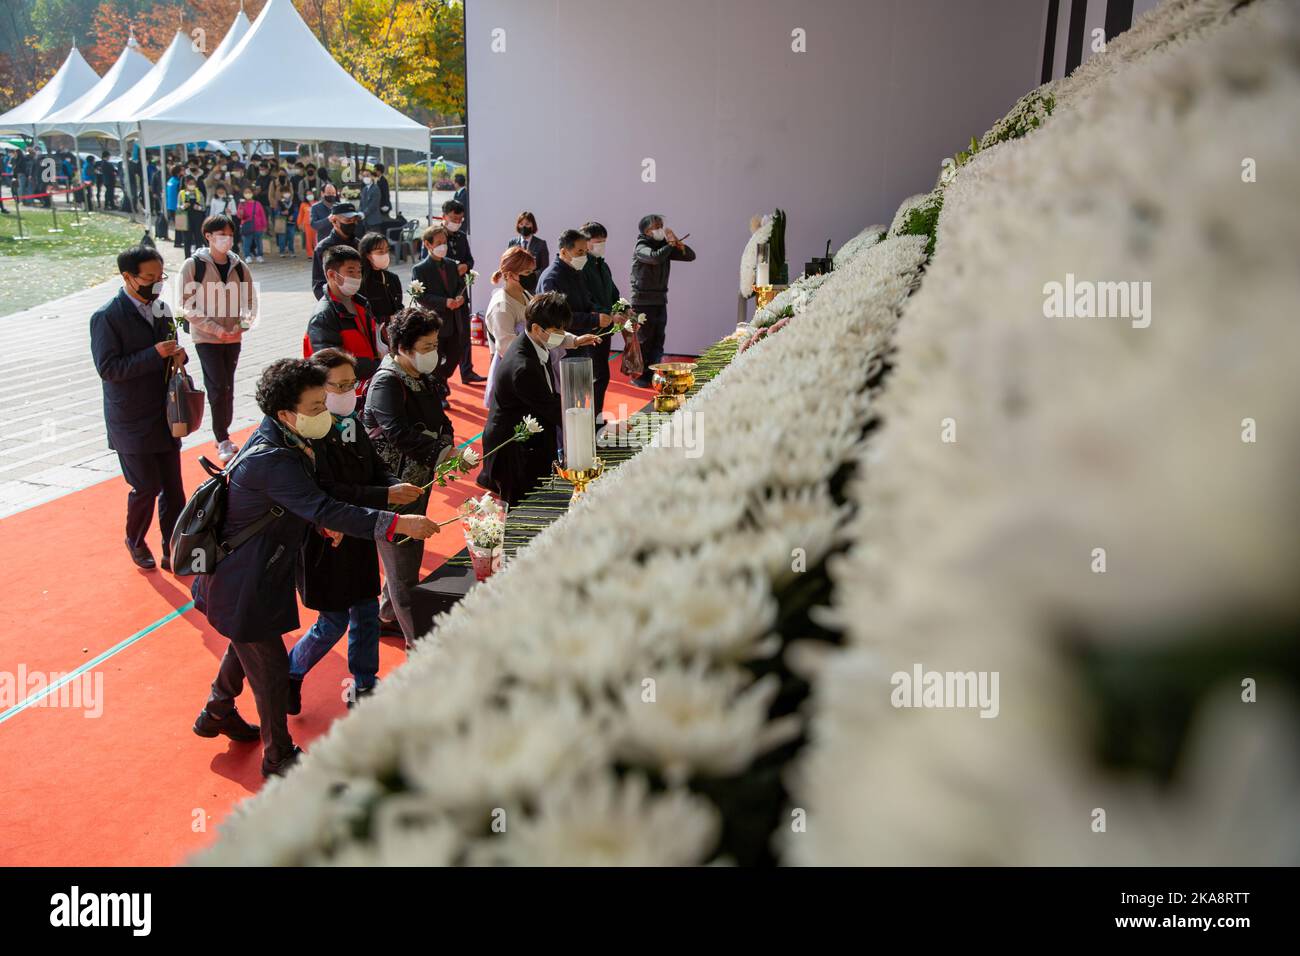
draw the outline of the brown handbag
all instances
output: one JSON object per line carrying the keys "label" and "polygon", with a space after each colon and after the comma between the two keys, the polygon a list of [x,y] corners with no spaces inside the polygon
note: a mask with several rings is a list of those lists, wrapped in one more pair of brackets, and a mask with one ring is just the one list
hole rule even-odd
{"label": "brown handbag", "polygon": [[205,397],[204,393],[196,388],[190,375],[185,371],[183,366],[173,361],[168,365],[168,380],[166,396],[166,409],[168,423],[173,437],[182,438],[199,429],[203,420]]}

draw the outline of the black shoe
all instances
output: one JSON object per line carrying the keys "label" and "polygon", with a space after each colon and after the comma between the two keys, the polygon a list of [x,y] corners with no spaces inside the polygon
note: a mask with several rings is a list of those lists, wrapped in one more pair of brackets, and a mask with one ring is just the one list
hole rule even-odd
{"label": "black shoe", "polygon": [[301,711],[302,702],[301,697],[302,679],[290,677],[289,682],[288,702],[286,709],[286,713],[290,715],[298,715]]}
{"label": "black shoe", "polygon": [[172,567],[169,549],[163,549],[160,565],[163,571],[172,572]]}
{"label": "black shoe", "polygon": [[277,776],[282,776],[293,766],[297,763],[303,752],[300,748],[295,745],[289,755],[276,762],[270,762],[263,756],[261,771],[264,777]]}
{"label": "black shoe", "polygon": [[400,637],[404,635],[400,623],[396,621],[388,621],[381,619],[380,624],[380,636],[393,636]]}
{"label": "black shoe", "polygon": [[444,398],[441,402],[441,405],[444,410],[450,410],[451,404],[448,399]]}
{"label": "black shoe", "polygon": [[126,545],[135,564],[140,568],[146,570],[155,570],[156,564],[152,554],[148,546],[143,544],[137,547],[130,544],[128,539]]}
{"label": "black shoe", "polygon": [[258,726],[249,724],[235,709],[225,717],[220,719],[212,717],[205,708],[200,714],[193,725],[193,730],[196,735],[207,738],[213,738],[221,734],[237,742],[252,742],[260,739],[260,730]]}
{"label": "black shoe", "polygon": [[486,377],[473,372],[472,372],[467,375],[462,375],[462,383],[467,385],[481,383],[486,381]]}
{"label": "black shoe", "polygon": [[374,692],[377,685],[371,685],[370,687],[358,689],[354,689],[353,693],[349,695],[346,706],[349,710],[355,707],[361,700],[371,696]]}

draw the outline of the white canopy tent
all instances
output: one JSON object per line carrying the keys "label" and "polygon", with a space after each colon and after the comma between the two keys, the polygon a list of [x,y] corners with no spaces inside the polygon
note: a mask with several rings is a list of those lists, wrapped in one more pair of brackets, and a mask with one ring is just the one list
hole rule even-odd
{"label": "white canopy tent", "polygon": [[121,96],[143,79],[153,68],[154,64],[140,52],[138,43],[132,36],[114,65],[91,89],[69,104],[47,116],[35,124],[38,133],[59,132],[76,136],[85,130],[84,118]]}
{"label": "white canopy tent", "polygon": [[[219,44],[193,74],[171,90],[160,92],[153,101],[141,105],[138,116],[132,118],[137,120],[146,113],[166,109],[169,104],[183,102],[191,95],[205,86],[208,81],[239,44],[250,28],[250,23],[242,7]],[[202,141],[212,138],[205,134],[191,139]],[[148,145],[165,145],[152,142]]]}
{"label": "white canopy tent", "polygon": [[0,116],[0,132],[25,134],[35,138],[37,134],[37,125],[47,117],[72,103],[87,93],[100,82],[100,78],[88,64],[74,44],[59,70],[29,99]]}
{"label": "white canopy tent", "polygon": [[[210,139],[286,139],[301,143],[328,140],[364,143],[423,151],[429,150],[429,129],[380,100],[355,81],[320,44],[289,0],[270,0],[234,50],[209,71],[199,87],[190,84],[144,111],[138,119],[142,145],[152,145]],[[250,83],[267,92],[262,96],[247,96]]]}

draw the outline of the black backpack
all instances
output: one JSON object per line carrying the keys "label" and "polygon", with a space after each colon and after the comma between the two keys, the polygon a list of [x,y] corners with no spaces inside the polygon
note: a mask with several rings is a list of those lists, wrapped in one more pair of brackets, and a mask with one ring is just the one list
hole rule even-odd
{"label": "black backpack", "polygon": [[[285,512],[277,505],[230,540],[224,540],[223,531],[227,507],[229,473],[243,456],[242,451],[222,470],[203,456],[198,460],[211,477],[203,482],[192,494],[182,510],[172,534],[170,546],[175,574],[212,574],[219,563],[241,545],[263,530]],[[255,446],[251,441],[243,451]]]}

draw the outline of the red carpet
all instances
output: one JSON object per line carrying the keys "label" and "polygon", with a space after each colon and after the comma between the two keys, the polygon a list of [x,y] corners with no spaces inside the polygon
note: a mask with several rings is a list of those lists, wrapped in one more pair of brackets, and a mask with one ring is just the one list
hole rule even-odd
{"label": "red carpet", "polygon": [[[118,866],[175,864],[213,839],[216,825],[237,801],[260,788],[260,745],[198,738],[190,730],[227,644],[199,612],[174,613],[190,601],[189,580],[133,568],[123,543],[127,485],[120,476],[0,521],[0,567],[6,568],[0,590],[5,625],[0,637],[0,674],[68,673],[152,627],[87,673],[102,674],[102,709],[32,706],[0,722],[0,865]],[[304,685],[302,714],[289,720],[296,742],[305,747],[345,711],[340,684],[346,677],[346,638],[312,670]],[[459,443],[479,434],[485,418],[481,388],[453,384],[451,417]],[[651,394],[628,384],[614,360],[606,408],[613,418],[642,406]],[[434,519],[450,518],[463,498],[480,491],[470,478],[434,492],[428,514]],[[427,543],[424,568],[429,572],[465,545],[458,526],[453,523]],[[182,454],[187,492],[205,477],[197,458],[214,450],[207,444]],[[383,639],[380,677],[403,662],[400,641]],[[238,705],[250,722],[258,720],[251,693],[246,690]],[[155,522],[149,543],[156,556],[161,551]],[[475,349],[477,367],[485,372],[485,350]],[[304,609],[300,616],[304,630],[316,617]],[[302,630],[286,637],[291,646]],[[239,443],[252,429],[232,437]]]}

